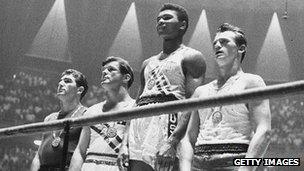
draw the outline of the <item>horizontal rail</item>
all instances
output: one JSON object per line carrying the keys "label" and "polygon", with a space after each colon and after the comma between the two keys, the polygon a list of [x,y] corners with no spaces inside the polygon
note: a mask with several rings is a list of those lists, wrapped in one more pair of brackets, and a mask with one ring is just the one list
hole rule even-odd
{"label": "horizontal rail", "polygon": [[112,112],[106,112],[99,115],[86,117],[74,118],[69,118],[55,121],[35,123],[11,127],[5,128],[0,129],[0,138],[15,135],[21,135],[62,129],[68,123],[72,127],[87,126],[110,121],[128,120],[138,118],[160,115],[166,113],[170,113],[182,111],[196,110],[202,108],[212,107],[216,106],[233,104],[238,103],[247,103],[253,100],[269,99],[272,98],[281,97],[287,95],[291,95],[298,94],[302,91],[304,91],[304,80],[268,86],[266,87],[250,89],[243,91],[239,92],[220,95],[213,96],[204,98],[197,98],[173,101],[145,106],[138,107]]}

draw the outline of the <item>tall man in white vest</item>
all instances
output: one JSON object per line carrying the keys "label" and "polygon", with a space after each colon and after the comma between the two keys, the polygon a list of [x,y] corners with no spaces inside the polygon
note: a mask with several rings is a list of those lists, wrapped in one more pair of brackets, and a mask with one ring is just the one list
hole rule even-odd
{"label": "tall man in white vest", "polygon": [[[256,167],[241,167],[233,166],[233,158],[259,158],[263,157],[269,143],[270,138],[269,134],[271,129],[271,117],[269,105],[269,100],[265,100],[255,100],[249,103],[236,104],[230,105],[223,105],[199,110],[192,113],[182,145],[182,156],[181,161],[182,171],[190,171],[192,166],[192,170],[245,170],[252,171]],[[263,80],[260,76],[243,72],[241,65],[246,53],[247,47],[247,43],[244,32],[239,28],[224,22],[218,29],[213,42],[213,47],[215,54],[215,63],[217,71],[217,79],[205,85],[198,87],[194,93],[193,98],[197,98],[238,92],[249,89],[266,86]]]}

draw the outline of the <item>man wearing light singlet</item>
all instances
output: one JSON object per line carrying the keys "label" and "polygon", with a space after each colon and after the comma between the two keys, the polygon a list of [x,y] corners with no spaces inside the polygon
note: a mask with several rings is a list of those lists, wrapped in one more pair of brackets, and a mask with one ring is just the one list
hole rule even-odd
{"label": "man wearing light singlet", "polygon": [[[57,120],[65,118],[75,117],[79,117],[83,115],[87,108],[82,105],[80,101],[84,96],[88,89],[88,84],[84,75],[78,71],[72,69],[68,69],[61,74],[61,78],[58,84],[57,92],[57,96],[60,101],[60,111],[52,113],[45,118],[45,122]],[[47,132],[43,134],[42,141],[37,153],[33,160],[31,167],[31,171],[47,171],[51,170],[53,171],[60,170],[62,160],[63,152],[63,140],[64,136],[63,129],[59,131],[55,131]],[[63,164],[68,168],[70,161],[71,157],[77,145],[80,136],[81,128],[71,128],[69,132],[69,142],[66,163]]]}
{"label": "man wearing light singlet", "polygon": [[[233,158],[262,158],[269,144],[269,133],[271,129],[271,117],[268,100],[259,100],[244,104],[227,105],[203,109],[193,112],[190,119],[186,134],[183,140],[181,151],[182,155],[182,171],[190,171],[192,162],[192,170],[254,170],[254,167],[244,167],[238,168],[233,166]],[[241,66],[243,60],[246,52],[247,44],[245,36],[242,30],[229,24],[225,23],[220,26],[214,39],[213,44],[215,55],[216,66],[218,74],[218,78],[208,84],[198,87],[193,94],[193,98],[205,97],[230,93],[239,92],[248,89],[266,86],[263,80],[260,76],[243,72]]]}
{"label": "man wearing light singlet", "polygon": [[[165,4],[160,10],[157,20],[157,24],[156,28],[158,33],[163,40],[163,50],[158,54],[144,61],[141,71],[141,84],[137,100],[137,106],[140,106],[182,99],[190,97],[196,88],[203,83],[206,68],[204,58],[200,52],[182,44],[183,36],[187,29],[188,25],[188,16],[186,10],[181,6],[173,4]],[[180,115],[176,114],[166,114],[159,116],[140,118],[131,120],[129,132],[128,144],[129,150],[123,151],[130,156],[130,171],[154,170],[171,165],[176,164],[176,155],[175,151],[178,143],[177,138],[182,137],[186,130],[189,117],[189,115]],[[157,156],[161,163],[156,162]],[[175,128],[179,128],[177,133]]]}
{"label": "man wearing light singlet", "polygon": [[[102,123],[92,126],[83,127],[79,142],[71,160],[70,171],[118,171],[119,167],[117,163],[117,158],[121,145],[126,129],[126,125],[129,122],[123,121],[115,122]],[[100,115],[105,112],[121,110],[133,107],[136,102],[129,95],[128,90],[133,82],[133,71],[128,62],[118,57],[108,57],[102,65],[101,86],[105,91],[105,101],[101,102],[90,107],[84,116]]]}

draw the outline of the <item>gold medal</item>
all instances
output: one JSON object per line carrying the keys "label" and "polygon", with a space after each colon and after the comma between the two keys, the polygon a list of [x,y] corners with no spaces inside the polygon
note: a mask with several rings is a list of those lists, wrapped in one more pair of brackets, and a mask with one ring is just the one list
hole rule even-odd
{"label": "gold medal", "polygon": [[61,138],[59,137],[54,137],[54,139],[51,144],[53,148],[55,148],[59,147],[61,140]]}
{"label": "gold medal", "polygon": [[222,120],[222,113],[219,111],[215,111],[212,115],[212,122],[215,124],[219,124]]}
{"label": "gold medal", "polygon": [[114,138],[117,134],[117,132],[116,128],[112,127],[110,127],[107,129],[107,133],[106,136],[110,138]]}
{"label": "gold medal", "polygon": [[100,129],[102,134],[106,135],[104,134],[106,134],[108,129],[107,126],[106,126],[102,124]]}
{"label": "gold medal", "polygon": [[155,80],[152,78],[148,81],[147,87],[150,91],[154,86],[155,84]]}
{"label": "gold medal", "polygon": [[[52,141],[51,146],[54,148],[58,148],[60,146],[61,140],[60,135],[61,137],[62,131],[59,132],[59,135],[57,131],[58,136],[56,136],[56,132],[54,130],[53,132],[53,136],[54,140]],[[77,112],[84,106],[80,105],[69,117],[72,117],[70,118],[74,117],[75,114],[77,114]],[[57,118],[58,119],[60,119],[60,116],[59,115],[64,116],[63,118],[67,116],[67,114],[60,115],[62,114],[59,114],[64,112],[62,111],[60,111],[58,115]]]}

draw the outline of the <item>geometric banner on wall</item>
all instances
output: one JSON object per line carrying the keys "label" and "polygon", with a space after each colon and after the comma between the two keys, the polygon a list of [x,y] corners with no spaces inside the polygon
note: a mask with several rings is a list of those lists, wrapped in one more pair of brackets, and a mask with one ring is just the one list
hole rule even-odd
{"label": "geometric banner on wall", "polygon": [[139,71],[141,67],[142,49],[142,45],[140,37],[138,23],[135,6],[135,5],[134,1],[130,6],[130,7],[123,22],[119,31],[109,51],[108,57],[109,56],[118,56],[122,57],[128,61],[133,68],[134,70]]}
{"label": "geometric banner on wall", "polygon": [[290,75],[290,62],[288,54],[284,40],[282,32],[278,18],[277,13],[274,13],[268,30],[262,47],[260,53],[258,57],[256,68],[256,73],[263,77],[266,81],[286,82],[290,80],[289,73]]}
{"label": "geometric banner on wall", "polygon": [[205,77],[213,79],[216,77],[215,67],[215,61],[214,56],[215,56],[213,51],[212,42],[209,29],[208,23],[205,10],[203,10],[197,23],[196,27],[192,36],[190,40],[188,45],[191,47],[196,49],[200,51],[203,55],[204,56],[207,68]]}
{"label": "geometric banner on wall", "polygon": [[32,44],[30,48],[26,54],[27,56],[48,59],[65,62],[71,62],[71,58],[69,53],[68,44],[68,36],[66,18],[64,0],[56,0],[54,4],[39,30],[34,39]]}

